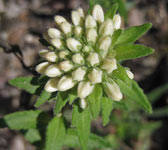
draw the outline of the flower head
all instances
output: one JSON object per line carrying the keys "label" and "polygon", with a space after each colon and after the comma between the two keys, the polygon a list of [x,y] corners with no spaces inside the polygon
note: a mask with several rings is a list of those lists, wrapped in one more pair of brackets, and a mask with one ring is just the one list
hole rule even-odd
{"label": "flower head", "polygon": [[[49,77],[51,79],[46,83],[45,90],[49,92],[61,91],[66,91],[72,88],[76,85],[77,87],[77,95],[81,100],[81,107],[85,109],[87,101],[85,100],[92,92],[96,84],[101,84],[105,91],[106,95],[114,100],[118,101],[122,99],[122,94],[118,85],[113,81],[108,83],[108,77],[110,80],[113,71],[117,69],[117,62],[114,56],[109,58],[108,55],[109,51],[111,51],[112,38],[114,31],[120,28],[121,18],[118,13],[113,19],[109,18],[105,19],[103,10],[100,5],[95,5],[92,10],[92,14],[85,15],[85,14],[82,8],[79,8],[71,12],[72,23],[68,22],[64,17],[60,16],[55,16],[55,21],[58,27],[59,28],[49,28],[45,34],[44,38],[48,41],[52,48],[52,50],[46,49],[40,51],[40,55],[46,62],[41,63],[36,67],[36,71]],[[133,78],[131,72],[127,70],[127,74],[129,78]]]}

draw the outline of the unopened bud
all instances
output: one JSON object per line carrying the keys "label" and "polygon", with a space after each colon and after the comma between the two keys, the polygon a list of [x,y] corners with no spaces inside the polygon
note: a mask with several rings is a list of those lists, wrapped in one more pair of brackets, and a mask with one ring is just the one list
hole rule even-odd
{"label": "unopened bud", "polygon": [[48,30],[48,34],[50,38],[59,38],[61,35],[61,33],[58,29],[54,28],[49,28]]}
{"label": "unopened bud", "polygon": [[49,52],[43,57],[46,57],[44,58],[50,62],[56,62],[58,59],[58,57],[55,52]]}
{"label": "unopened bud", "polygon": [[51,39],[51,44],[59,50],[62,48],[63,44],[62,40],[59,38],[53,38],[55,39]]}
{"label": "unopened bud", "polygon": [[94,68],[88,75],[89,80],[90,78],[91,83],[96,84],[97,83],[101,83],[102,81],[102,71],[100,70],[98,70]]}
{"label": "unopened bud", "polygon": [[111,98],[116,101],[120,101],[122,98],[123,97],[119,87],[115,82],[111,83],[106,82],[104,87],[105,89],[105,91],[108,97]]}
{"label": "unopened bud", "polygon": [[86,107],[86,103],[85,99],[80,99],[80,107],[83,109],[87,108]]}
{"label": "unopened bud", "polygon": [[97,24],[94,18],[90,15],[88,15],[85,20],[85,28],[94,28],[98,25]]}
{"label": "unopened bud", "polygon": [[72,28],[71,24],[67,22],[63,22],[62,24],[61,22],[61,30],[62,30],[65,35],[66,33],[66,35],[71,33],[72,29]]}
{"label": "unopened bud", "polygon": [[110,19],[108,19],[100,26],[99,33],[100,34],[103,36],[110,35],[112,35],[114,31],[113,21]]}
{"label": "unopened bud", "polygon": [[83,81],[79,83],[78,86],[77,92],[78,98],[79,96],[82,100],[83,99],[89,95],[93,90],[94,86],[92,85],[91,84],[89,81]]}
{"label": "unopened bud", "polygon": [[39,64],[38,64],[35,69],[38,73],[44,74],[47,68],[50,64],[49,62],[43,62]]}
{"label": "unopened bud", "polygon": [[72,11],[71,15],[72,21],[75,26],[77,26],[81,24],[81,17],[79,13],[80,12],[74,11]]}
{"label": "unopened bud", "polygon": [[75,26],[74,32],[76,36],[80,36],[82,33],[82,27],[78,26],[76,28]]}
{"label": "unopened bud", "polygon": [[93,66],[99,63],[99,57],[97,53],[90,53],[87,59],[87,61],[91,64],[89,65]]}
{"label": "unopened bud", "polygon": [[81,67],[79,67],[79,68],[72,72],[72,76],[74,80],[78,81],[82,81],[83,80],[86,73],[86,71]]}
{"label": "unopened bud", "polygon": [[126,69],[126,72],[129,78],[132,79],[134,78],[134,75],[130,70]]}
{"label": "unopened bud", "polygon": [[86,33],[86,37],[88,42],[92,42],[95,43],[97,38],[97,31],[94,29],[88,29]]}
{"label": "unopened bud", "polygon": [[67,55],[68,57],[69,52],[67,51],[60,51],[59,54],[58,54],[60,59],[66,59]]}
{"label": "unopened bud", "polygon": [[118,14],[116,14],[113,19],[113,24],[115,29],[119,29],[121,25],[121,16]]}
{"label": "unopened bud", "polygon": [[51,65],[46,69],[45,74],[50,77],[56,77],[62,74],[61,73],[61,72],[58,65],[57,64],[53,64]]}
{"label": "unopened bud", "polygon": [[101,54],[102,58],[105,58],[108,52],[108,50],[111,44],[111,37],[107,36],[104,37],[100,40],[99,47],[100,50],[104,50],[102,52],[102,56]]}
{"label": "unopened bud", "polygon": [[81,43],[75,39],[73,38],[68,38],[66,41],[67,46],[70,50],[74,52],[75,51],[79,51],[79,50],[81,47]]}
{"label": "unopened bud", "polygon": [[101,68],[105,70],[107,73],[111,73],[113,70],[117,69],[117,66],[116,59],[105,59],[102,65],[101,64]]}
{"label": "unopened bud", "polygon": [[77,11],[83,19],[85,16],[83,9],[79,7],[77,10]]}
{"label": "unopened bud", "polygon": [[80,55],[82,54],[77,53],[72,56],[72,61],[77,64],[84,64],[84,58]]}
{"label": "unopened bud", "polygon": [[66,19],[64,17],[58,15],[54,17],[55,21],[58,25],[63,24],[61,23],[66,22]]}
{"label": "unopened bud", "polygon": [[49,51],[45,49],[41,50],[39,52],[40,57],[45,57],[45,56]]}
{"label": "unopened bud", "polygon": [[92,15],[94,18],[94,19],[100,23],[104,22],[104,13],[102,7],[99,5],[95,5],[93,9]]}
{"label": "unopened bud", "polygon": [[71,89],[75,84],[73,81],[72,77],[64,76],[59,80],[57,87],[59,91],[65,91]]}
{"label": "unopened bud", "polygon": [[91,51],[91,47],[90,47],[86,45],[86,46],[83,47],[82,51],[85,53],[89,53]]}
{"label": "unopened bud", "polygon": [[57,86],[59,79],[57,78],[51,78],[46,84],[44,88],[47,92],[54,92],[58,91]]}
{"label": "unopened bud", "polygon": [[70,61],[67,60],[65,61],[60,62],[59,66],[62,71],[66,72],[72,69],[73,67],[73,66]]}

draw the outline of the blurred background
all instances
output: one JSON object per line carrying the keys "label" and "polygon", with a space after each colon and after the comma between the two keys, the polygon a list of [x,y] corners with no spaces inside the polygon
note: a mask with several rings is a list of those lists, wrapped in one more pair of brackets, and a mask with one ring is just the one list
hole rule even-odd
{"label": "blurred background", "polygon": [[[152,29],[137,42],[154,48],[156,50],[153,55],[143,58],[124,62],[124,66],[128,66],[134,72],[136,80],[144,90],[152,104],[154,110],[153,114],[147,114],[135,107],[131,110],[127,110],[123,107],[119,110],[114,110],[111,116],[111,122],[107,127],[102,127],[101,122],[101,118],[93,122],[92,127],[93,132],[104,137],[104,139],[113,144],[116,150],[164,150],[168,149],[168,67],[168,0],[95,0],[100,3],[107,11],[115,1],[119,4],[119,12],[122,17],[122,27],[125,28],[132,26],[140,25],[147,22],[151,22],[153,25]],[[18,76],[25,76],[34,74],[32,67],[38,58],[38,51],[43,48],[39,41],[42,34],[47,28],[56,26],[55,25],[53,18],[56,14],[62,15],[70,19],[70,13],[72,9],[77,9],[80,5],[84,10],[88,10],[88,2],[85,0],[0,0],[0,118],[6,114],[20,110],[25,110],[34,109],[33,104],[37,97],[31,95],[27,93],[9,85],[7,81]],[[6,128],[4,129],[0,129],[0,150],[34,150],[35,148],[22,134],[16,131],[11,131]],[[46,104],[40,108],[44,110],[52,110],[52,104]],[[64,148],[68,150],[73,150],[73,148]]]}

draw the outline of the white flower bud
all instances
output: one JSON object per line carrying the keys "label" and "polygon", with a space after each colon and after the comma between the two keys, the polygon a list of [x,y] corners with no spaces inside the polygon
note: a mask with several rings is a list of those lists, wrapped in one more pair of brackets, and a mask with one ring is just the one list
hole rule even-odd
{"label": "white flower bud", "polygon": [[116,14],[113,19],[113,24],[115,29],[119,29],[121,25],[121,16],[118,14]]}
{"label": "white flower bud", "polygon": [[82,27],[78,26],[76,28],[75,26],[74,32],[76,36],[80,36],[82,33]]}
{"label": "white flower bud", "polygon": [[123,97],[119,87],[115,82],[111,83],[106,82],[104,87],[105,89],[105,91],[108,97],[111,98],[116,101],[120,101]]}
{"label": "white flower bud", "polygon": [[51,44],[59,50],[62,48],[63,44],[62,40],[59,38],[53,38],[55,39],[51,39]]}
{"label": "white flower bud", "polygon": [[59,80],[57,87],[59,91],[65,91],[71,89],[75,84],[73,81],[72,77],[64,76]]}
{"label": "white flower bud", "polygon": [[67,22],[63,22],[62,24],[61,22],[61,29],[63,32],[63,33],[67,35],[67,34],[71,33],[72,29],[72,28],[71,24]]}
{"label": "white flower bud", "polygon": [[83,80],[86,73],[87,72],[83,69],[81,68],[83,67],[79,67],[79,68],[72,72],[72,76],[74,80],[78,81],[82,81]]}
{"label": "white flower bud", "polygon": [[96,84],[97,83],[101,83],[102,81],[102,71],[100,70],[98,70],[94,68],[88,75],[89,80],[90,78],[91,83]]}
{"label": "white flower bud", "polygon": [[62,74],[61,73],[61,72],[58,65],[57,64],[53,64],[51,65],[46,69],[45,74],[50,77],[56,77]]}
{"label": "white flower bud", "polygon": [[47,68],[50,64],[49,62],[43,62],[39,64],[38,64],[35,69],[38,73],[44,74]]}
{"label": "white flower bud", "polygon": [[91,47],[90,47],[86,45],[86,46],[83,47],[82,51],[86,53],[89,53],[91,51]]}
{"label": "white flower bud", "polygon": [[108,19],[100,26],[99,33],[100,34],[103,36],[110,35],[112,35],[114,31],[113,21],[110,19]]}
{"label": "white flower bud", "polygon": [[44,49],[39,51],[39,55],[42,57],[46,57],[44,56],[50,51],[48,50]]}
{"label": "white flower bud", "polygon": [[68,38],[66,41],[67,46],[70,50],[74,52],[74,51],[78,51],[81,47],[81,43],[75,39],[73,38]]}
{"label": "white flower bud", "polygon": [[97,38],[97,31],[94,29],[88,29],[86,33],[86,37],[88,42],[92,42],[95,43]]}
{"label": "white flower bud", "polygon": [[77,64],[84,64],[84,58],[80,55],[82,54],[77,53],[72,56],[72,61]]}
{"label": "white flower bud", "polygon": [[85,20],[85,28],[93,28],[97,26],[97,24],[94,18],[90,15],[88,15]]}
{"label": "white flower bud", "polygon": [[96,21],[98,21],[100,23],[104,22],[104,13],[102,7],[99,5],[95,5],[93,8],[92,15]]}
{"label": "white flower bud", "polygon": [[66,22],[66,19],[64,17],[58,15],[54,17],[55,21],[58,25],[63,24],[61,23]]}
{"label": "white flower bud", "polygon": [[100,40],[99,47],[100,50],[104,50],[102,52],[102,56],[101,54],[102,58],[105,58],[108,52],[108,50],[111,44],[111,37],[107,36],[104,37]]}
{"label": "white flower bud", "polygon": [[69,52],[67,51],[60,51],[59,54],[58,54],[60,59],[66,59],[67,55],[68,57]]}
{"label": "white flower bud", "polygon": [[126,72],[129,78],[132,79],[134,78],[134,75],[130,70],[126,69]]}
{"label": "white flower bud", "polygon": [[111,73],[113,70],[117,69],[117,66],[116,59],[105,59],[102,65],[101,64],[101,68],[105,70],[107,73]]}
{"label": "white flower bud", "polygon": [[50,62],[56,62],[58,59],[58,57],[55,52],[49,52],[43,57]]}
{"label": "white flower bud", "polygon": [[86,107],[86,103],[85,99],[80,99],[80,107],[83,109],[87,108]]}
{"label": "white flower bud", "polygon": [[59,79],[57,78],[51,78],[46,84],[44,88],[47,92],[53,92],[58,91],[57,86]]}
{"label": "white flower bud", "polygon": [[73,67],[73,66],[70,61],[67,60],[65,61],[60,62],[59,66],[62,71],[66,72],[72,69]]}
{"label": "white flower bud", "polygon": [[79,7],[77,10],[77,11],[80,15],[83,19],[85,15],[83,9]]}
{"label": "white flower bud", "polygon": [[79,83],[78,86],[77,92],[78,98],[79,96],[82,100],[83,99],[89,95],[93,90],[94,86],[92,85],[91,84],[89,81],[83,81]]}
{"label": "white flower bud", "polygon": [[72,21],[75,26],[77,26],[81,24],[81,17],[79,13],[80,12],[74,11],[72,11],[71,15]]}
{"label": "white flower bud", "polygon": [[48,36],[51,38],[59,38],[61,35],[61,33],[58,29],[54,28],[49,28],[48,31]]}
{"label": "white flower bud", "polygon": [[90,64],[91,66],[95,66],[94,65],[99,63],[99,57],[97,53],[90,53],[87,59],[87,60]]}

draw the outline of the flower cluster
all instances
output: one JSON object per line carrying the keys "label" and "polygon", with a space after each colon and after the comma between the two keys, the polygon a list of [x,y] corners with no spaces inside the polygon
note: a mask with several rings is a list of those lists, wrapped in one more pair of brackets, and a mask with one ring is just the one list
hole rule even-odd
{"label": "flower cluster", "polygon": [[[104,19],[104,13],[102,7],[99,5],[95,5],[92,11],[92,15],[86,15],[81,7],[71,13],[72,21],[73,24],[69,23],[64,17],[60,16],[55,16],[55,21],[59,29],[55,28],[49,28],[47,32],[43,34],[45,39],[48,43],[50,43],[54,50],[49,49],[41,50],[39,53],[40,55],[45,61],[36,66],[36,71],[49,77],[50,77],[49,81],[45,84],[45,90],[49,92],[66,91],[72,88],[77,84],[77,95],[81,100],[81,107],[85,108],[86,105],[85,98],[91,94],[94,88],[95,84],[103,83],[104,90],[106,93],[106,95],[116,101],[120,101],[123,97],[119,87],[113,80],[109,82],[105,80],[117,67],[117,63],[115,58],[108,58],[108,54],[112,41],[112,36],[114,31],[120,28],[121,22],[121,18],[119,14],[117,14],[111,19]],[[132,80],[133,74],[127,69],[127,74]]]}

